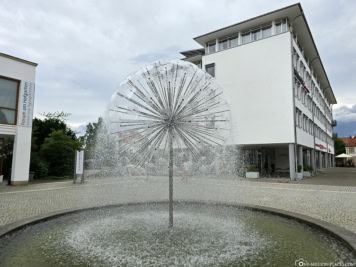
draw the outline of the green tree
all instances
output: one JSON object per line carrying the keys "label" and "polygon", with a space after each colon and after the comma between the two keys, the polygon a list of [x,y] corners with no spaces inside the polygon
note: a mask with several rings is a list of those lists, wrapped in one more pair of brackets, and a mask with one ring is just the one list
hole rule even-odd
{"label": "green tree", "polygon": [[339,155],[343,153],[346,153],[345,146],[345,144],[342,139],[338,138],[337,137],[334,141],[335,153],[335,155]]}
{"label": "green tree", "polygon": [[70,129],[67,125],[63,119],[55,118],[51,117],[47,117],[43,120],[36,118],[33,121],[33,125],[32,136],[33,140],[32,147],[32,151],[39,151],[40,147],[44,142],[45,138],[49,136],[50,133],[55,130],[63,130],[64,134],[71,137],[73,140],[77,140],[75,132]]}
{"label": "green tree", "polygon": [[61,176],[72,175],[74,170],[74,162],[75,150],[78,150],[80,147],[80,143],[78,140],[74,140],[69,136],[65,134],[64,130],[54,130],[45,140],[40,150],[40,156],[45,159],[48,164],[48,175],[53,176]]}
{"label": "green tree", "polygon": [[31,156],[30,169],[31,171],[35,172],[35,178],[42,178],[48,175],[53,175],[57,172],[52,168],[56,168],[54,162],[50,162],[53,159],[44,157],[41,151],[46,139],[55,131],[62,131],[63,134],[67,136],[73,141],[77,142],[77,138],[75,132],[70,129],[65,122],[70,114],[66,113],[62,112],[46,113],[41,114],[46,118],[42,119],[36,118],[33,119],[32,136]]}

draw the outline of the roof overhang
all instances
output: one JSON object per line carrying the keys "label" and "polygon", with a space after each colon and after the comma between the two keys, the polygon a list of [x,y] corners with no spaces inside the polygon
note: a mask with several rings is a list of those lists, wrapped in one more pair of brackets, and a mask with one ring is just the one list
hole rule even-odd
{"label": "roof overhang", "polygon": [[274,20],[285,18],[287,17],[297,35],[298,40],[304,49],[304,54],[311,62],[315,74],[320,82],[321,87],[331,104],[336,104],[337,102],[322,62],[314,40],[300,3],[297,3],[262,15],[255,17],[233,25],[193,38],[194,40],[204,47],[207,42],[235,34],[238,32],[246,30],[269,23]]}
{"label": "roof overhang", "polygon": [[203,46],[208,42],[212,40],[217,39],[231,35],[235,34],[238,32],[246,30],[263,25],[269,23],[274,20],[288,17],[291,22],[295,17],[297,17],[302,11],[300,3],[293,5],[276,10],[247,20],[222,28],[200,36],[193,38],[197,42]]}
{"label": "roof overhang", "polygon": [[36,63],[23,59],[9,55],[8,54],[0,53],[0,57],[4,57],[9,59],[23,63],[37,67],[38,65],[38,63]]}
{"label": "roof overhang", "polygon": [[187,61],[193,63],[197,62],[202,61],[202,55],[197,55],[195,56],[187,57],[182,59],[182,60]]}
{"label": "roof overhang", "polygon": [[196,49],[184,51],[183,51],[179,53],[188,58],[189,57],[200,55],[204,55],[205,53],[205,52],[204,48],[199,48],[201,49]]}

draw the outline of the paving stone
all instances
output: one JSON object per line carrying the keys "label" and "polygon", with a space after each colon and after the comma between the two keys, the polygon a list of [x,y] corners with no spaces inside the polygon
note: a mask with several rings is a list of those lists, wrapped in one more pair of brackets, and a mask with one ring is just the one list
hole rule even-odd
{"label": "paving stone", "polygon": [[[303,214],[326,221],[356,232],[356,187],[350,186],[343,186],[297,183],[253,182],[242,179],[216,179],[212,177],[200,178],[192,178],[186,183],[181,181],[180,177],[176,177],[174,187],[174,199],[179,200],[196,200],[219,201],[265,206]],[[17,187],[0,186],[0,226],[24,218],[65,209],[92,207],[97,206],[141,201],[168,200],[168,177],[150,177],[147,182],[144,177],[126,177],[124,178],[107,178],[87,180],[85,184],[74,184],[70,181]]]}

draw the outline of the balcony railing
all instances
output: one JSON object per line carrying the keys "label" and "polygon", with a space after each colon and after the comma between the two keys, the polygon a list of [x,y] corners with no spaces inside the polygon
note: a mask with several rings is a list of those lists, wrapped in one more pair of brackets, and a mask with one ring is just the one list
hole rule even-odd
{"label": "balcony railing", "polygon": [[332,124],[331,122],[332,126],[333,127],[337,126],[337,121],[336,120],[332,120]]}

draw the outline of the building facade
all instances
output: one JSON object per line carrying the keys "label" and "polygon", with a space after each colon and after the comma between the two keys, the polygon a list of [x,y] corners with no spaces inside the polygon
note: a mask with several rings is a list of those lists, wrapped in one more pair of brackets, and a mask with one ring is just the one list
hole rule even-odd
{"label": "building facade", "polygon": [[12,164],[10,174],[10,183],[13,185],[20,185],[27,184],[29,179],[30,156],[31,150],[32,121],[35,90],[35,73],[37,64],[32,62],[11,56],[6,54],[0,53],[0,129],[1,163],[0,176],[3,175],[4,146],[6,142],[14,141],[12,156]]}
{"label": "building facade", "polygon": [[350,160],[352,161],[353,165],[355,165],[356,163],[356,136],[352,136],[348,137],[343,137],[339,138],[342,139],[345,144],[345,151],[347,155],[351,156]]}
{"label": "building facade", "polygon": [[194,38],[203,48],[181,52],[185,56],[184,60],[194,63],[216,78],[230,102],[232,124],[234,131],[233,144],[238,144],[241,148],[242,165],[253,164],[257,166],[261,174],[267,176],[289,176],[292,180],[303,173],[303,167],[326,168],[334,166],[333,128],[336,124],[332,116],[332,105],[337,103],[319,54],[300,4],[296,4],[202,35]]}

